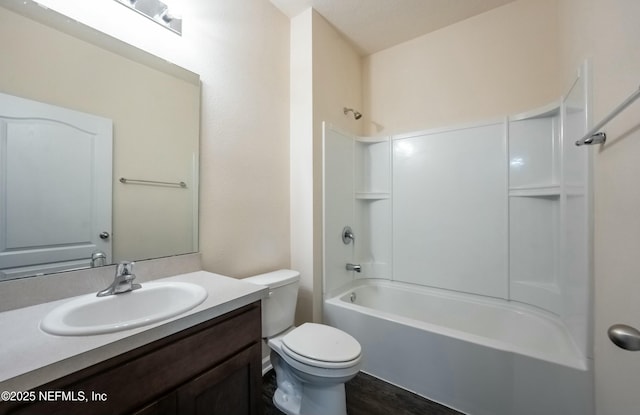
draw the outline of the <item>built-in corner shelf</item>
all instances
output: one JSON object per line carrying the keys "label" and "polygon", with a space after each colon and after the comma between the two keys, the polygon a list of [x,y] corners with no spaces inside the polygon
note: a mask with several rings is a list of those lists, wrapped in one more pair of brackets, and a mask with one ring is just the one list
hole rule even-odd
{"label": "built-in corner shelf", "polygon": [[560,114],[561,103],[559,102],[553,102],[549,104],[542,107],[518,114],[512,115],[508,117],[509,121],[516,121],[546,118],[558,117]]}
{"label": "built-in corner shelf", "polygon": [[389,142],[389,137],[385,136],[381,136],[379,137],[355,137],[354,140],[356,142],[366,144],[387,143]]}
{"label": "built-in corner shelf", "polygon": [[549,185],[524,186],[514,187],[509,188],[509,196],[516,197],[553,197],[560,196],[561,192],[561,188],[560,185],[553,184]]}
{"label": "built-in corner shelf", "polygon": [[355,199],[360,200],[379,200],[390,199],[390,194],[387,192],[356,192],[355,195]]}

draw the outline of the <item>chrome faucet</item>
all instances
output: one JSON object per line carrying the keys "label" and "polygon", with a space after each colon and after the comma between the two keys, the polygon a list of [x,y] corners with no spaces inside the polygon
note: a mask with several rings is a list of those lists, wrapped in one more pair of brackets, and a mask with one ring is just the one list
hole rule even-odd
{"label": "chrome faucet", "polygon": [[134,262],[123,261],[116,266],[116,274],[113,283],[105,289],[98,292],[96,296],[100,297],[124,293],[132,291],[141,288],[141,285],[133,282],[136,277],[133,271]]}
{"label": "chrome faucet", "polygon": [[[93,268],[98,266],[102,266],[106,265],[107,257],[105,253],[101,251],[97,251],[97,252],[92,253],[90,261],[90,267]],[[97,265],[97,262],[100,262],[100,265]]]}
{"label": "chrome faucet", "polygon": [[361,265],[357,264],[346,263],[346,270],[350,271],[354,271],[360,273],[361,271]]}

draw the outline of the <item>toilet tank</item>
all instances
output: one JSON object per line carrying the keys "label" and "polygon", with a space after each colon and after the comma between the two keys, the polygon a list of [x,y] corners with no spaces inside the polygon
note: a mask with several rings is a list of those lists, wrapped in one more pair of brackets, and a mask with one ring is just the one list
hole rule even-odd
{"label": "toilet tank", "polygon": [[262,300],[262,337],[270,337],[283,331],[293,326],[296,306],[300,274],[296,271],[283,269],[242,279],[243,281],[265,286],[269,287],[269,293],[268,297]]}

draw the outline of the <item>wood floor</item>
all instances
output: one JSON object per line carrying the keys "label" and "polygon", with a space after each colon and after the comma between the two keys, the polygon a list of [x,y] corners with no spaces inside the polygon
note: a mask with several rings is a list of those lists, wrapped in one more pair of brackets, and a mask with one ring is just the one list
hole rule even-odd
{"label": "wood floor", "polygon": [[[349,415],[465,415],[456,411],[389,384],[367,374],[361,373],[346,384],[347,410]],[[282,415],[283,413],[273,406],[272,397],[276,388],[275,374],[272,370],[263,376],[263,391],[264,415]]]}

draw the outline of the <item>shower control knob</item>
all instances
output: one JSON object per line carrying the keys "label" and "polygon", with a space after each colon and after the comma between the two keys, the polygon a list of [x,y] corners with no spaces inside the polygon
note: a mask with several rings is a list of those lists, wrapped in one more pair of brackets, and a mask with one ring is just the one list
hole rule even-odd
{"label": "shower control knob", "polygon": [[99,234],[99,237],[104,240],[108,239],[110,236],[109,232],[104,231]]}
{"label": "shower control knob", "polygon": [[352,230],[349,226],[345,226],[342,231],[342,240],[344,244],[348,244],[355,240],[355,237]]}

